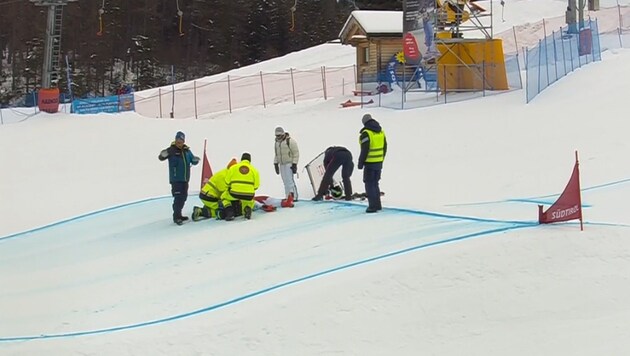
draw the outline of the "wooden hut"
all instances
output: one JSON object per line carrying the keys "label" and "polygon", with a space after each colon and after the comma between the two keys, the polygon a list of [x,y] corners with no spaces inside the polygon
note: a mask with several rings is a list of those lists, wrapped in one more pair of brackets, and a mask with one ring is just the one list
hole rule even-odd
{"label": "wooden hut", "polygon": [[[339,35],[341,43],[351,45],[356,48],[357,78],[360,83],[391,81],[388,77],[388,63],[392,62],[392,57],[402,53],[403,41],[403,11],[375,11],[357,10],[352,12],[343,27]],[[446,70],[444,66],[438,65],[451,65],[449,71],[471,71],[471,65],[486,66],[485,73],[465,73],[473,78],[485,76],[483,81],[488,89],[501,90],[508,88],[501,40],[496,39],[478,38],[466,39],[460,38],[452,39],[438,34],[437,48],[442,54],[437,62],[439,69]],[[449,75],[439,75],[439,78],[449,77],[453,83],[441,83],[440,88],[463,89],[474,89],[480,86],[473,80],[464,80],[466,75],[449,72]],[[399,65],[396,61],[396,78],[409,81],[413,76],[418,65]],[[444,7],[446,16],[456,17],[449,4],[438,2],[437,4]],[[470,0],[470,10],[474,13],[479,13],[487,11]],[[460,0],[464,5],[469,0]]]}
{"label": "wooden hut", "polygon": [[[379,82],[379,75],[384,75],[388,63],[394,55],[402,51],[402,35],[403,11],[379,11],[355,10],[350,14],[339,35],[342,44],[349,44],[356,48],[357,77],[359,82]],[[402,66],[398,67],[397,74],[402,75]]]}

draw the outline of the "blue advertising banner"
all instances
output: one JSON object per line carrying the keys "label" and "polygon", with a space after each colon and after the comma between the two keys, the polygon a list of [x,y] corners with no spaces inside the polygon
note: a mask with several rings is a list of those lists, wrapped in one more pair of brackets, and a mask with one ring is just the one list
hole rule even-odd
{"label": "blue advertising banner", "polygon": [[119,100],[119,112],[129,111],[133,111],[135,110],[134,99],[134,94],[130,93],[131,94],[123,94],[118,96]]}
{"label": "blue advertising banner", "polygon": [[75,99],[72,103],[72,112],[79,114],[113,113],[116,113],[124,111],[134,111],[134,98],[133,94],[124,94],[122,95],[83,99]]}

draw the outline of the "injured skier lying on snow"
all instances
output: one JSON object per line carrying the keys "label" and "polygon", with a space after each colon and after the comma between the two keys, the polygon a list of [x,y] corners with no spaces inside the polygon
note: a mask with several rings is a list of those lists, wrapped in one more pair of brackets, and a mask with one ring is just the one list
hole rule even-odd
{"label": "injured skier lying on snow", "polygon": [[[254,210],[262,210],[266,212],[273,212],[279,207],[286,208],[290,208],[294,207],[293,195],[291,193],[288,198],[283,199],[266,196],[254,196]],[[212,217],[207,208],[203,207],[194,207],[193,216],[193,221],[207,220]],[[239,216],[243,215],[241,210],[240,201],[236,200],[232,204],[235,212],[235,216]],[[224,211],[222,206],[219,206],[216,212],[216,220],[224,220]]]}

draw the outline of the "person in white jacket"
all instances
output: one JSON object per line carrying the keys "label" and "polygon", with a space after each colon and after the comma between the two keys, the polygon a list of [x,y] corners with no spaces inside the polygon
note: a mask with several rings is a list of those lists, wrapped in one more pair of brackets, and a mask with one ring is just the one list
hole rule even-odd
{"label": "person in white jacket", "polygon": [[294,176],[297,172],[297,165],[299,161],[299,150],[298,145],[295,139],[290,137],[289,133],[285,131],[282,127],[275,127],[275,149],[274,164],[275,172],[280,175],[284,184],[285,194],[288,198],[289,194],[293,194],[293,198],[296,202],[298,199],[298,195],[297,186],[294,179]]}

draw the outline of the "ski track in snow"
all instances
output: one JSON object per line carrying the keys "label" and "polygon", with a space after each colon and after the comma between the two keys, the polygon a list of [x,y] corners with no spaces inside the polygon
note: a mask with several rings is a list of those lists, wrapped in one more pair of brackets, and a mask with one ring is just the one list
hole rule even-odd
{"label": "ski track in snow", "polygon": [[[274,213],[255,212],[252,220],[190,222],[181,227],[173,225],[169,220],[171,197],[161,197],[113,207],[32,230],[0,238],[0,261],[7,274],[0,281],[11,292],[0,295],[0,305],[10,308],[14,305],[28,306],[18,319],[9,320],[0,327],[0,342],[69,337],[104,333],[138,328],[185,318],[208,312],[325,275],[434,246],[535,226],[533,222],[490,220],[393,208],[386,208],[378,214],[364,214],[365,204],[358,202],[320,202],[300,201],[297,209],[280,209]],[[42,281],[39,277],[55,269],[62,280]],[[346,224],[360,226],[352,236],[338,234]],[[137,312],[118,316],[115,310],[134,310],[134,305],[142,306]],[[37,331],[21,320],[36,320]],[[92,275],[91,271],[108,270],[108,275]],[[153,289],[156,282],[161,284],[159,295],[155,296]],[[292,252],[281,256],[274,252],[287,249]],[[124,290],[114,290],[119,285],[130,286]],[[74,295],[71,301],[64,300],[65,295]],[[269,220],[262,224],[255,224],[258,219]],[[194,202],[189,201],[187,206],[191,209]],[[241,265],[236,261],[249,261]]]}

